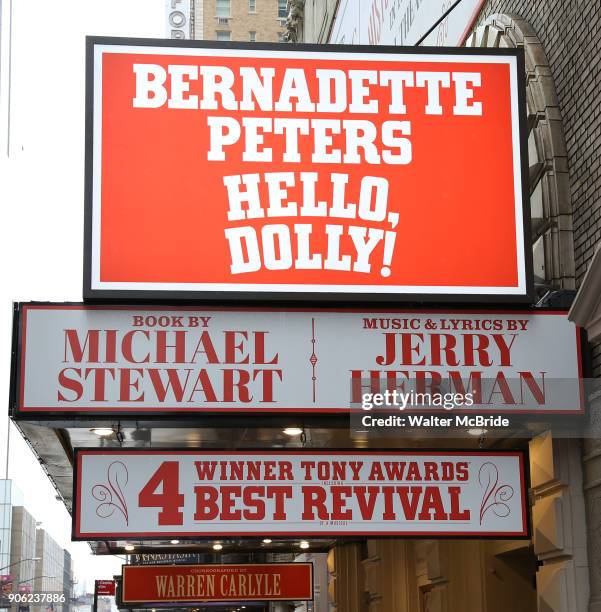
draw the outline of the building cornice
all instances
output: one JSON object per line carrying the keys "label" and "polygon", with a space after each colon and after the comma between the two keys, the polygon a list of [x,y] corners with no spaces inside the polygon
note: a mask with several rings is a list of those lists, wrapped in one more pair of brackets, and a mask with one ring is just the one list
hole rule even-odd
{"label": "building cornice", "polygon": [[597,248],[593,257],[570,310],[567,317],[572,321],[585,328],[588,334],[589,340],[593,341],[601,339],[601,243]]}

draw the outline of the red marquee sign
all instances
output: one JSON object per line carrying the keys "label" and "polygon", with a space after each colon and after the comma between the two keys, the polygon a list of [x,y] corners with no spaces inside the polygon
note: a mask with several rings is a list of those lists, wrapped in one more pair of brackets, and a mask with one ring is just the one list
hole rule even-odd
{"label": "red marquee sign", "polygon": [[95,580],[95,588],[97,596],[115,596],[115,580]]}
{"label": "red marquee sign", "polygon": [[313,599],[313,563],[292,563],[180,565],[123,566],[122,593],[122,604],[151,603],[253,601],[305,601]]}
{"label": "red marquee sign", "polygon": [[84,297],[89,298],[204,298],[356,300],[494,300],[529,301],[531,288],[526,148],[523,51],[515,49],[429,49],[327,45],[310,49],[285,45],[219,45],[214,43],[92,38],[88,40],[87,207]]}

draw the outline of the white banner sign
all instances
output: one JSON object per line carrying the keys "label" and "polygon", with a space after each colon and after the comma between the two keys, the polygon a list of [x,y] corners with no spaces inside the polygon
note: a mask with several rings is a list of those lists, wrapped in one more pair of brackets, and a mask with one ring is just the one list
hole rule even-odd
{"label": "white banner sign", "polygon": [[[384,388],[401,392],[434,393],[438,390],[472,395],[472,402],[449,407],[480,412],[579,413],[583,411],[579,329],[562,312],[426,311],[317,311],[258,309],[214,309],[63,305],[22,305],[12,400],[15,416],[66,413],[110,414],[114,413],[281,412],[335,413],[364,408],[365,393]],[[420,407],[410,403],[403,408]]]}
{"label": "white banner sign", "polygon": [[173,39],[191,39],[191,0],[165,0],[166,30],[166,37]]}
{"label": "white banner sign", "polygon": [[225,451],[97,450],[78,450],[76,458],[76,493],[74,503],[74,539],[201,537],[228,536],[264,536],[395,535],[524,537],[528,535],[526,511],[527,501],[523,454],[518,452],[442,451],[325,451],[315,450],[229,452]]}
{"label": "white banner sign", "polygon": [[[414,46],[420,39],[449,8],[454,4],[455,0],[342,0],[339,4],[329,39],[329,43],[404,46]],[[483,0],[462,0],[425,40],[421,45],[428,46],[458,46],[462,44],[468,31],[474,22],[483,4]]]}

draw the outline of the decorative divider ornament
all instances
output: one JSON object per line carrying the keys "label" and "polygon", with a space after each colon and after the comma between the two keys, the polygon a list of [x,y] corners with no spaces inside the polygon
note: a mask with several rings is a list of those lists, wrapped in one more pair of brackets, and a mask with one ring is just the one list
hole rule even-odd
{"label": "decorative divider ornament", "polygon": [[[122,461],[114,461],[108,466],[106,483],[93,485],[91,491],[92,497],[100,503],[95,510],[98,517],[105,518],[112,517],[115,511],[120,512],[123,516],[127,526],[129,522],[127,503],[122,487],[127,485],[128,479],[128,469]],[[123,482],[119,484],[119,472],[125,475]]]}
{"label": "decorative divider ornament", "polygon": [[507,502],[511,500],[514,494],[514,488],[509,484],[499,484],[499,471],[495,463],[488,462],[483,464],[480,468],[478,477],[480,484],[484,489],[484,494],[480,510],[480,523],[481,525],[486,514],[490,509],[497,517],[506,517],[511,513],[511,509]]}

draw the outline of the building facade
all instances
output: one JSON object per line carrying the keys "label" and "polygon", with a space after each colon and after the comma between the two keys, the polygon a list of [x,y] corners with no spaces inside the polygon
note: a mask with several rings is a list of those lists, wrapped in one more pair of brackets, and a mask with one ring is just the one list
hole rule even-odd
{"label": "building facade", "polygon": [[15,592],[32,590],[35,572],[36,540],[36,522],[32,515],[23,507],[23,495],[12,480],[1,480],[0,489],[2,493],[2,502],[0,506],[0,548],[2,552],[0,556],[0,574],[6,577],[5,582],[10,583],[10,591]]}
{"label": "building facade", "polygon": [[15,583],[15,590],[31,591],[33,588],[33,581],[35,574],[36,560],[36,522],[33,516],[22,506],[14,506],[12,512],[11,547],[11,563],[15,563],[14,569]]}
{"label": "building facade", "polygon": [[[64,589],[63,583],[64,577],[64,551],[56,541],[43,529],[38,529],[36,536],[36,573],[34,581],[34,592],[44,592],[63,593]],[[59,610],[63,609],[61,604],[59,604]]]}
{"label": "building facade", "polygon": [[12,540],[13,510],[16,505],[22,504],[22,495],[12,480],[6,479],[0,479],[0,609],[5,609],[9,607],[9,603],[6,596],[9,592],[12,592],[13,586],[18,580],[18,573],[20,570],[18,559],[14,559],[12,553]]}
{"label": "building facade", "polygon": [[62,609],[66,612],[71,609],[71,602],[74,596],[74,584],[73,563],[71,555],[67,550],[63,550],[63,591],[65,602]]}
{"label": "building facade", "polygon": [[284,37],[287,14],[287,5],[286,0],[194,0],[192,10],[194,19],[191,37],[197,39],[227,41],[256,42],[282,42]]}
{"label": "building facade", "polygon": [[66,602],[72,597],[73,575],[73,566],[70,553],[59,546],[43,529],[39,529],[37,521],[25,507],[23,495],[12,480],[0,480],[1,499],[0,508],[0,575],[5,576],[4,582],[9,583],[8,590],[14,593],[29,593],[45,591],[64,592]]}
{"label": "building facade", "polygon": [[288,14],[286,39],[291,42],[322,43],[329,42],[330,31],[338,5],[338,0],[288,0]]}
{"label": "building facade", "polygon": [[21,495],[16,488],[11,480],[3,479],[0,482],[0,568],[7,568],[0,570],[0,575],[4,575],[8,570],[11,563],[11,547],[12,509],[14,503],[22,499]]}

